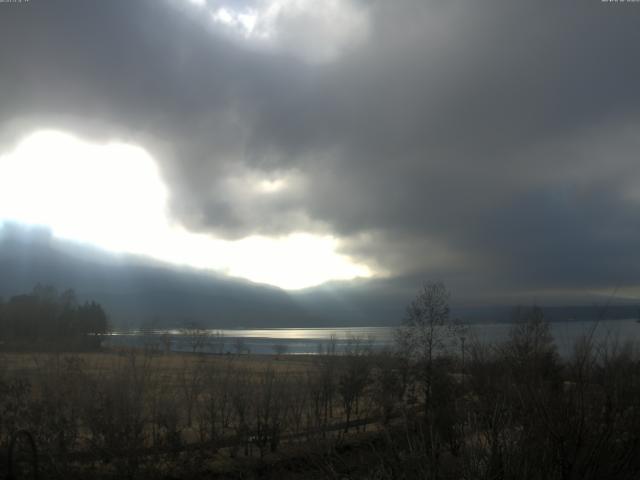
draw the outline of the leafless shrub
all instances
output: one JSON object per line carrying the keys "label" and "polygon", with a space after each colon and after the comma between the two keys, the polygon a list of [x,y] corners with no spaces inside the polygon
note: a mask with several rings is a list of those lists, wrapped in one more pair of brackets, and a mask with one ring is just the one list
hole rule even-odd
{"label": "leafless shrub", "polygon": [[404,398],[406,385],[403,381],[403,363],[400,357],[390,352],[382,352],[375,356],[373,360],[374,373],[372,394],[375,404],[378,408],[383,420],[383,424],[387,425],[390,421],[396,410],[398,405]]}
{"label": "leafless shrub", "polygon": [[109,370],[101,374],[87,379],[87,393],[82,404],[84,425],[89,434],[88,439],[90,448],[106,460],[113,460],[115,467],[121,476],[132,477],[140,466],[136,452],[147,445],[145,428],[148,423],[148,411],[146,403],[152,372],[150,364],[150,357],[132,353]]}
{"label": "leafless shrub", "polygon": [[231,362],[226,362],[222,368],[214,363],[207,365],[202,374],[202,391],[197,405],[200,437],[201,441],[216,442],[221,439],[229,428],[233,411],[232,398],[236,371]]}
{"label": "leafless shrub", "polygon": [[[244,368],[239,368],[234,371],[233,381],[230,385],[231,400],[233,407],[233,415],[231,421],[231,425],[235,435],[234,436],[237,444],[243,445],[245,456],[249,455],[251,450],[250,438],[252,434],[252,419],[251,410],[253,403],[253,398],[251,382],[251,373]],[[232,448],[232,456],[237,455],[237,447]]]}
{"label": "leafless shrub", "polygon": [[254,406],[254,418],[253,441],[258,446],[261,458],[269,451],[273,452],[277,450],[281,436],[286,424],[288,401],[286,397],[286,385],[281,375],[277,374],[273,369],[267,368],[259,374],[255,387]]}
{"label": "leafless shrub", "polygon": [[345,352],[345,356],[341,359],[337,385],[337,389],[341,399],[346,421],[344,432],[348,432],[353,412],[357,416],[359,413],[359,407],[366,389],[370,382],[372,364],[371,357],[371,347],[358,338],[353,337],[348,340]]}
{"label": "leafless shrub", "polygon": [[193,424],[193,413],[197,403],[198,399],[203,387],[204,367],[202,362],[198,362],[195,366],[188,359],[184,358],[180,369],[178,373],[177,380],[182,398],[182,403],[186,416],[186,426],[191,428]]}

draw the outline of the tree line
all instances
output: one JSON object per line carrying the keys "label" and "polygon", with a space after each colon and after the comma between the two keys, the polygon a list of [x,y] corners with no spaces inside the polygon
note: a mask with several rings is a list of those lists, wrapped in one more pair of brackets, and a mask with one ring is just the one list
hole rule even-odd
{"label": "tree line", "polygon": [[64,346],[69,347],[73,345],[84,348],[95,348],[99,346],[101,335],[109,332],[109,322],[103,307],[94,301],[79,303],[74,291],[70,289],[58,293],[57,289],[51,286],[38,284],[30,293],[16,295],[11,297],[5,302],[0,298],[0,340],[5,348],[20,347]]}

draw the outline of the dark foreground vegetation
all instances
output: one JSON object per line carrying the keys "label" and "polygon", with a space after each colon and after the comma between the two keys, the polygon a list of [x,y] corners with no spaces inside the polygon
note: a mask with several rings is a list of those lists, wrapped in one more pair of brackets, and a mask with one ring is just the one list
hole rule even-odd
{"label": "dark foreground vegetation", "polygon": [[31,293],[13,296],[5,303],[0,297],[0,347],[5,350],[25,350],[29,351],[56,350],[95,350],[100,347],[101,339],[100,335],[107,333],[109,329],[107,317],[102,307],[94,301],[79,304],[73,290],[67,290],[59,294],[55,288],[50,286],[37,285]]}
{"label": "dark foreground vegetation", "polygon": [[0,447],[6,452],[15,438],[14,471],[24,474],[34,465],[34,456],[28,438],[35,440],[40,478],[131,478],[416,479],[631,479],[640,476],[640,357],[634,346],[612,340],[596,345],[590,335],[576,342],[571,357],[559,358],[542,311],[536,307],[516,311],[517,321],[507,342],[497,345],[481,344],[465,336],[465,330],[449,321],[448,294],[441,284],[428,284],[409,307],[404,326],[398,330],[397,349],[389,352],[373,352],[365,341],[353,339],[346,355],[336,355],[330,343],[318,356],[184,355],[129,351],[77,354],[4,353],[0,375]]}

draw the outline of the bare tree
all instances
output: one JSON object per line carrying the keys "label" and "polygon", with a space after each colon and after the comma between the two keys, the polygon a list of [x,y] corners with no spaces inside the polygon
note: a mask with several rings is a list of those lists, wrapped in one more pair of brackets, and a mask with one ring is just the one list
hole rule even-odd
{"label": "bare tree", "polygon": [[187,360],[183,359],[182,367],[178,372],[177,381],[182,394],[186,416],[186,423],[188,427],[192,427],[193,421],[193,413],[196,406],[203,387],[204,365],[202,364],[193,365]]}
{"label": "bare tree", "polygon": [[348,338],[344,359],[341,363],[341,370],[339,374],[337,388],[341,398],[346,420],[344,433],[348,432],[349,426],[353,413],[359,414],[360,401],[370,381],[372,362],[370,354],[371,350],[370,345],[364,344],[358,337]]}
{"label": "bare tree", "polygon": [[396,343],[400,351],[406,356],[414,360],[419,366],[419,378],[423,386],[426,405],[431,400],[434,358],[438,355],[444,353],[455,343],[457,324],[451,320],[449,303],[450,294],[442,282],[425,283],[416,297],[409,305],[402,326],[396,330]]}
{"label": "bare tree", "polygon": [[448,377],[442,368],[435,368],[436,360],[440,360],[456,340],[456,323],[451,320],[449,303],[450,294],[442,282],[438,282],[425,283],[415,298],[409,305],[402,325],[396,332],[396,342],[400,352],[411,362],[417,383],[422,393],[424,403],[423,436],[429,459],[430,476],[438,478],[440,451],[443,440],[439,432],[444,430],[439,424],[439,410],[443,410],[450,398]]}
{"label": "bare tree", "polygon": [[242,337],[237,337],[234,341],[234,349],[236,353],[236,354],[241,355],[239,354],[245,353],[249,354],[250,353],[250,349],[246,344],[246,340]]}
{"label": "bare tree", "polygon": [[[244,452],[245,456],[249,456],[251,449],[251,441],[250,443],[252,429],[251,420],[252,395],[251,374],[245,368],[235,370],[230,389],[231,397],[231,403],[233,406],[233,418],[232,423],[236,439],[238,443],[244,445]],[[237,455],[235,446],[231,452],[232,458]]]}
{"label": "bare tree", "polygon": [[406,386],[403,382],[403,377],[404,369],[402,369],[403,363],[399,357],[393,355],[389,352],[382,352],[374,358],[374,373],[373,377],[374,383],[372,393],[373,399],[380,410],[385,425],[389,423],[394,412],[396,404],[404,397]]}
{"label": "bare tree", "polygon": [[288,346],[286,344],[280,343],[272,346],[274,352],[279,359],[281,356],[286,354],[288,350]]}
{"label": "bare tree", "polygon": [[226,362],[223,369],[215,362],[206,365],[203,377],[203,385],[202,392],[199,398],[198,407],[198,416],[200,435],[201,441],[210,441],[214,443],[224,436],[225,429],[229,427],[230,419],[232,414],[231,393],[231,388],[232,382],[235,376],[235,371],[230,363]]}
{"label": "bare tree", "polygon": [[513,313],[514,324],[509,333],[509,339],[504,347],[506,355],[515,371],[515,379],[527,377],[528,381],[532,376],[536,378],[550,378],[558,368],[558,353],[550,328],[550,324],[545,318],[542,308],[535,306],[529,308],[517,307]]}
{"label": "bare tree", "polygon": [[193,353],[203,352],[210,343],[210,332],[198,323],[196,322],[187,322],[182,330]]}
{"label": "bare tree", "polygon": [[163,346],[163,352],[166,356],[167,355],[171,353],[171,348],[173,341],[172,337],[168,332],[164,332],[161,337],[161,341]]}
{"label": "bare tree", "polygon": [[257,381],[254,385],[253,397],[254,429],[253,439],[259,450],[262,458],[268,450],[275,452],[278,447],[286,418],[286,412],[288,404],[285,393],[285,386],[282,376],[272,369],[268,368],[258,374]]}
{"label": "bare tree", "polygon": [[223,354],[224,352],[225,340],[225,336],[223,332],[218,329],[215,333],[211,334],[209,339],[212,351],[216,354]]}

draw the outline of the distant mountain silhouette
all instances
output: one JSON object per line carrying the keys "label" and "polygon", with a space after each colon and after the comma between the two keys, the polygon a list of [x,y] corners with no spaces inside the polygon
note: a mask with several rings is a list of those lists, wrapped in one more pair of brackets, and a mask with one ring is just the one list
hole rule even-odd
{"label": "distant mountain silhouette", "polygon": [[84,245],[56,239],[46,230],[20,227],[11,224],[0,231],[0,295],[6,297],[31,290],[36,283],[50,284],[60,288],[73,288],[80,298],[90,298],[102,303],[116,326],[135,326],[153,324],[158,327],[179,326],[186,322],[196,322],[213,327],[257,327],[317,324],[323,323],[299,306],[282,290],[261,285],[256,285],[186,268],[176,268],[130,255],[116,255]]}
{"label": "distant mountain silhouette", "polygon": [[[385,279],[349,282],[332,282],[316,288],[293,292],[189,268],[181,268],[131,255],[117,255],[86,245],[54,238],[48,230],[11,224],[0,225],[0,297],[6,297],[30,291],[38,283],[54,285],[59,289],[74,288],[80,300],[95,300],[104,306],[115,327],[179,327],[191,321],[212,328],[254,328],[397,325],[404,315],[405,307],[421,283],[418,279]],[[625,306],[610,307],[604,312],[593,306],[557,306],[544,308],[550,320],[605,318],[635,318],[639,314],[635,305],[627,301]],[[454,307],[451,314],[468,322],[498,322],[510,320],[512,307],[508,306]]]}
{"label": "distant mountain silhouette", "polygon": [[0,298],[30,291],[36,283],[50,284],[60,289],[73,288],[80,299],[94,299],[104,305],[115,327],[143,326],[168,327],[182,326],[186,322],[194,322],[214,328],[250,327],[254,328],[368,325],[394,325],[401,317],[406,302],[403,296],[393,295],[383,282],[340,282],[298,292],[289,292],[276,288],[190,268],[182,268],[136,256],[114,254],[88,245],[54,238],[45,228],[6,224],[0,230]]}

